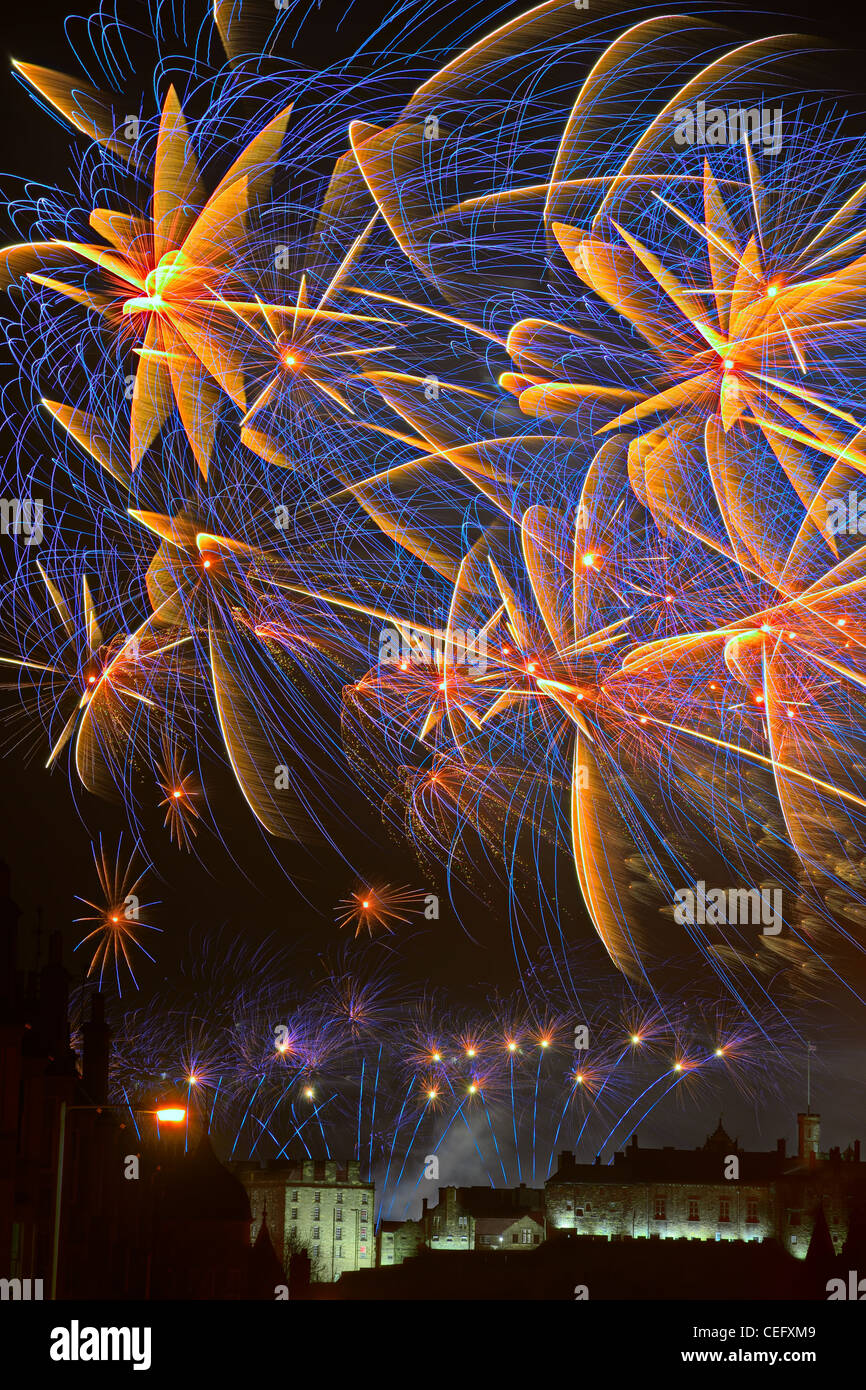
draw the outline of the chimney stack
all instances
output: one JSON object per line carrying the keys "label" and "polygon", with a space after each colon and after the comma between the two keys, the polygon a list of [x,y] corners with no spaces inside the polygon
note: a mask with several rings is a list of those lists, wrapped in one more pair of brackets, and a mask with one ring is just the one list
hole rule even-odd
{"label": "chimney stack", "polygon": [[105,1020],[103,993],[97,992],[92,995],[90,1020],[82,1026],[82,1083],[91,1101],[100,1104],[107,1101],[110,1039],[111,1034]]}

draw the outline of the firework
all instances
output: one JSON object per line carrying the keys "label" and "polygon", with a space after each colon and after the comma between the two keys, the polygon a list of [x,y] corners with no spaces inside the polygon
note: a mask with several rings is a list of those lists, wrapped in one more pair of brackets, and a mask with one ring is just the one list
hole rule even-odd
{"label": "firework", "polygon": [[121,989],[121,970],[128,971],[133,983],[137,988],[132,959],[134,951],[141,951],[150,961],[154,960],[141,940],[142,933],[162,930],[145,921],[144,917],[155,904],[141,902],[140,891],[145,872],[134,872],[135,849],[124,864],[120,842],[113,858],[109,857],[101,839],[92,848],[101,894],[99,903],[82,898],[78,900],[93,910],[93,914],[78,918],[79,923],[97,923],[78,943],[76,950],[87,947],[93,951],[88,968],[88,976],[98,974],[100,989],[107,969],[113,974],[119,993]]}
{"label": "firework", "polygon": [[[590,927],[616,975],[666,994],[672,959],[748,1010],[843,987],[861,999],[866,843],[863,562],[859,533],[838,524],[865,468],[863,146],[816,73],[803,93],[797,40],[771,35],[741,44],[713,24],[648,13],[627,31],[554,0],[482,33],[467,17],[465,46],[407,74],[403,55],[385,51],[357,82],[346,66],[303,74],[286,47],[282,10],[222,3],[184,56],[164,52],[164,16],[154,26],[157,113],[116,126],[117,94],[141,90],[113,30],[94,24],[96,66],[111,53],[113,92],[27,64],[17,72],[86,147],[74,188],[20,199],[14,213],[29,235],[2,254],[5,281],[17,286],[8,339],[41,411],[22,424],[9,495],[45,496],[50,550],[39,565],[17,550],[8,590],[20,691],[48,728],[50,765],[67,757],[86,790],[121,797],[137,835],[157,780],[170,839],[188,850],[205,809],[218,839],[233,837],[207,802],[210,763],[226,766],[260,832],[280,840],[326,841],[357,875],[347,844],[364,813],[358,789],[448,885],[456,922],[461,893],[500,902],[520,968]],[[679,922],[676,895],[710,876],[729,885],[770,885],[784,897],[779,932],[757,932],[753,921]],[[790,117],[778,149],[747,137],[719,145],[677,136],[683,109],[742,107],[772,98]],[[420,913],[413,890],[369,884],[338,905],[339,925],[390,936]],[[509,1090],[526,1038],[556,1035],[557,1014],[512,1025],[509,1067],[468,1079],[460,1116]],[[333,1030],[323,1030],[298,1076],[324,1129],[317,1076],[333,1054]],[[36,491],[40,455],[57,460]]]}
{"label": "firework", "polygon": [[337,907],[337,920],[340,927],[355,926],[355,938],[366,930],[371,938],[376,931],[393,932],[397,924],[406,924],[423,909],[425,895],[406,886],[396,887],[385,884],[369,884],[357,888],[348,898],[341,900]]}

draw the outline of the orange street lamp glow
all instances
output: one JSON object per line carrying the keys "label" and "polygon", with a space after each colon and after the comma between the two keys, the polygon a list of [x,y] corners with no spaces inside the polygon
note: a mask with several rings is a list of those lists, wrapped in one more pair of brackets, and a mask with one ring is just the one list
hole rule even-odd
{"label": "orange street lamp glow", "polygon": [[187,1112],[185,1108],[177,1107],[166,1107],[156,1110],[156,1116],[159,1121],[165,1123],[181,1123],[185,1120]]}

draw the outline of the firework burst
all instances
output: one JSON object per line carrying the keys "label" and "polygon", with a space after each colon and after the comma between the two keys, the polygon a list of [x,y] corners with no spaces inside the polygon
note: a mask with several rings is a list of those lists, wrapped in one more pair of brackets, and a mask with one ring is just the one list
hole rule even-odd
{"label": "firework burst", "polygon": [[134,951],[141,951],[150,961],[154,960],[143,944],[142,933],[162,930],[143,920],[145,915],[156,903],[142,903],[140,892],[146,869],[139,873],[134,868],[136,853],[135,848],[124,863],[120,842],[113,857],[109,855],[100,838],[92,851],[100,888],[100,901],[95,902],[82,898],[77,900],[94,910],[92,914],[78,918],[77,922],[97,924],[77,943],[76,950],[86,947],[93,952],[88,968],[88,976],[97,975],[101,989],[106,970],[113,974],[119,993],[122,992],[121,971],[128,972],[134,986],[138,988],[132,961]]}

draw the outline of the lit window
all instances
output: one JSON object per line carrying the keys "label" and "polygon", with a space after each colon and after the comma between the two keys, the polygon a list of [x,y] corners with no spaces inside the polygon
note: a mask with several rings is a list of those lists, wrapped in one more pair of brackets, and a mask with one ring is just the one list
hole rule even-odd
{"label": "lit window", "polygon": [[666,1220],[666,1199],[663,1197],[656,1197],[654,1200],[654,1219],[662,1221]]}
{"label": "lit window", "polygon": [[699,1201],[695,1199],[690,1199],[688,1205],[688,1221],[695,1222],[700,1219],[700,1214]]}
{"label": "lit window", "polygon": [[719,1203],[719,1222],[728,1222],[731,1220],[730,1209],[730,1199],[722,1198]]}
{"label": "lit window", "polygon": [[294,1206],[291,1210],[291,1221],[298,1221],[298,1208]]}

